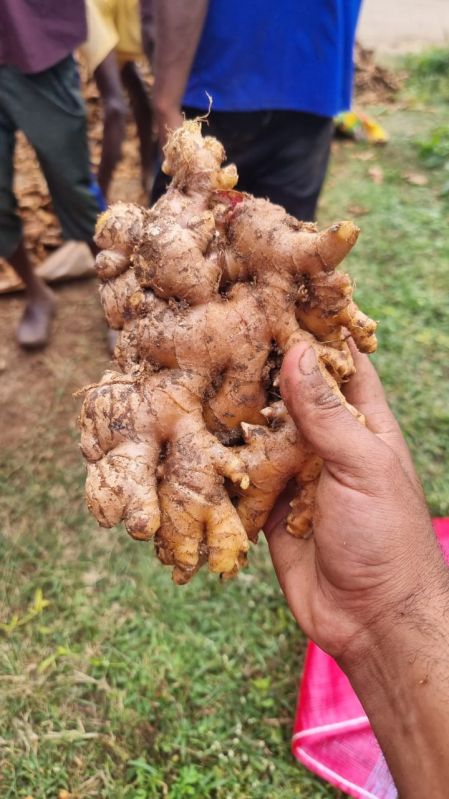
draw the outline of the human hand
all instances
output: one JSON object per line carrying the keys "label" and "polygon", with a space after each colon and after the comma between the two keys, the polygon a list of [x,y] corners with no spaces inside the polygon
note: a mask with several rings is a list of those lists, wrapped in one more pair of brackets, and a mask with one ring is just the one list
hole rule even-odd
{"label": "human hand", "polygon": [[291,415],[305,439],[324,462],[316,498],[313,537],[308,540],[295,539],[286,532],[284,520],[288,512],[288,496],[280,499],[265,527],[272,558],[281,585],[295,618],[308,636],[343,664],[363,655],[376,638],[387,635],[399,617],[412,612],[428,601],[432,586],[448,586],[447,573],[431,525],[423,494],[398,424],[389,408],[379,378],[368,358],[351,346],[357,371],[344,388],[345,397],[366,417],[366,427],[360,424],[330,390],[320,371],[314,350],[310,345],[301,344],[292,348],[284,358],[280,379],[281,393]]}
{"label": "human hand", "polygon": [[179,127],[183,124],[184,118],[179,105],[167,105],[155,98],[153,107],[155,119],[156,133],[160,148],[162,149],[166,142],[170,131]]}

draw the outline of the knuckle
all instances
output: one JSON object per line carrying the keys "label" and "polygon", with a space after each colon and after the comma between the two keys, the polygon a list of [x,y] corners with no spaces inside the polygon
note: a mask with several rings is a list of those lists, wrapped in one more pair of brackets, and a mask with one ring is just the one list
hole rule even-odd
{"label": "knuckle", "polygon": [[340,399],[331,388],[326,385],[319,385],[314,390],[311,397],[313,405],[330,415],[337,415],[341,413],[342,409],[342,404]]}

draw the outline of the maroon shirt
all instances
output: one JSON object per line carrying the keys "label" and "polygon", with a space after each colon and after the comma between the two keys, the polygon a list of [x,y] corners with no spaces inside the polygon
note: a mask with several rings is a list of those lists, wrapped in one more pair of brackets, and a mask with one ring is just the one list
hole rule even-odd
{"label": "maroon shirt", "polygon": [[67,56],[87,38],[87,31],[84,0],[0,0],[0,65],[14,66],[24,73],[37,73],[49,68]]}

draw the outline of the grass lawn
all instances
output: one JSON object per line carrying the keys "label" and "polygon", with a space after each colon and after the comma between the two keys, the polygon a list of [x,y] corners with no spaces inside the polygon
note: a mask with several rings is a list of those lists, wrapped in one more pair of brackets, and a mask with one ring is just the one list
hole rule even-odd
{"label": "grass lawn", "polygon": [[[225,585],[203,572],[186,588],[174,587],[148,547],[128,540],[124,532],[99,530],[83,505],[84,468],[77,451],[76,412],[65,370],[56,362],[57,379],[49,383],[51,409],[37,427],[30,426],[20,445],[2,452],[0,541],[3,571],[0,593],[0,794],[5,799],[55,799],[66,790],[79,799],[154,799],[165,796],[169,799],[334,799],[340,795],[293,762],[288,746],[305,641],[291,620],[273,576],[264,544],[252,552],[249,570]],[[379,320],[379,352],[374,358],[412,450],[433,515],[449,515],[449,405],[448,401],[449,355],[449,200],[441,193],[449,179],[440,129],[446,125],[449,73],[447,56],[414,59],[411,79],[397,107],[370,109],[391,133],[391,143],[382,150],[338,142],[320,213],[321,223],[356,217],[363,234],[347,265],[358,286],[357,299],[364,311]],[[33,396],[32,374],[27,391]]]}

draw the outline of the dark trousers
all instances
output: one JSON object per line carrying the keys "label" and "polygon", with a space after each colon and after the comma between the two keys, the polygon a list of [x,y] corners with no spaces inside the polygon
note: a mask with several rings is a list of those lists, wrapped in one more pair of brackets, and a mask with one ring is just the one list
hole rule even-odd
{"label": "dark trousers", "polygon": [[[314,220],[319,194],[325,177],[333,132],[333,119],[295,111],[231,112],[212,111],[203,127],[204,134],[213,136],[220,140],[225,147],[228,161],[236,164],[239,175],[238,188],[259,197],[264,197],[284,207],[290,214],[303,221]],[[151,199],[154,203],[165,190],[168,180],[160,171],[155,182]],[[205,113],[193,108],[185,108],[186,117],[192,118]]]}
{"label": "dark trousers", "polygon": [[104,207],[104,201],[90,173],[85,107],[81,96],[77,69],[73,56],[69,56],[41,73],[25,75],[13,67],[0,65],[0,257],[8,258],[16,249],[22,237],[22,229],[13,188],[13,161],[16,130],[22,130],[35,150],[48,185],[55,211],[61,224],[64,238],[90,242],[93,238],[97,215]]}

